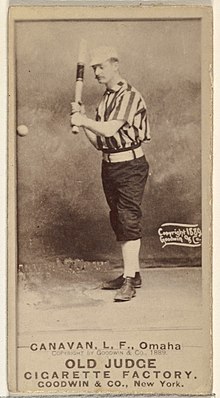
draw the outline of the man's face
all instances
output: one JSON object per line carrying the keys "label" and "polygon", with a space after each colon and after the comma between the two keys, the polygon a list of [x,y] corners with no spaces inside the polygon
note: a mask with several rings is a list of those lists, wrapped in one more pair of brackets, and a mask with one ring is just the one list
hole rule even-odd
{"label": "man's face", "polygon": [[107,60],[102,63],[103,64],[98,64],[93,66],[94,73],[96,78],[100,84],[107,84],[113,80],[118,70],[118,63],[116,62],[112,62],[108,60]]}

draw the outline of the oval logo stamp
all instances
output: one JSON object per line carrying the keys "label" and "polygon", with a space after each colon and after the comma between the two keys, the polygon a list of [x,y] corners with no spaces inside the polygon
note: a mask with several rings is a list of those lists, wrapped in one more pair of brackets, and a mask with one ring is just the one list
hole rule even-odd
{"label": "oval logo stamp", "polygon": [[163,223],[158,230],[159,239],[162,244],[162,248],[169,245],[185,246],[190,247],[200,247],[202,240],[202,232],[200,227],[196,224],[190,224],[170,223]]}

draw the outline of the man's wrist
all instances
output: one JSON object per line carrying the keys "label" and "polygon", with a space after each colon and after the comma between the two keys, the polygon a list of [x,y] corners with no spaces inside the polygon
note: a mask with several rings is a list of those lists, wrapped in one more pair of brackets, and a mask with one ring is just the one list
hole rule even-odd
{"label": "man's wrist", "polygon": [[87,128],[91,127],[89,121],[92,120],[86,117],[88,116],[84,115],[81,115],[82,119],[82,122],[81,127]]}
{"label": "man's wrist", "polygon": [[86,127],[86,122],[87,116],[85,115],[80,114],[81,117],[80,122],[80,127]]}

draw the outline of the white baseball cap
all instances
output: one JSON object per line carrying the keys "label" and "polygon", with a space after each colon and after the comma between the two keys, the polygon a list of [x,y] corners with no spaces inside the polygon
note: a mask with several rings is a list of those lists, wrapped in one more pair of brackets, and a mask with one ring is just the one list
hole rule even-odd
{"label": "white baseball cap", "polygon": [[101,64],[107,60],[111,58],[115,58],[118,59],[118,55],[116,50],[114,47],[102,46],[101,46],[96,48],[92,51],[91,56],[90,66],[95,66],[93,65]]}

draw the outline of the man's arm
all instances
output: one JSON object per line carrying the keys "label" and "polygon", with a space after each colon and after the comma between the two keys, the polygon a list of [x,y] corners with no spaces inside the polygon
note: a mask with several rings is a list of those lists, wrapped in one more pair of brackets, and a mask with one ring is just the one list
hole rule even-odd
{"label": "man's arm", "polygon": [[75,125],[79,127],[82,127],[98,136],[109,137],[113,136],[125,123],[125,121],[123,120],[112,120],[104,122],[100,121],[96,121],[85,116],[78,112],[75,112],[71,117],[71,121],[72,125]]}
{"label": "man's arm", "polygon": [[97,144],[97,138],[96,134],[95,134],[89,130],[84,127],[83,129],[88,139],[95,148],[98,149]]}
{"label": "man's arm", "polygon": [[[85,134],[92,145],[97,149],[98,149],[97,142],[97,136],[89,130],[85,128],[83,128]],[[85,115],[85,108],[83,104],[76,102],[73,102],[71,103],[72,111],[71,117],[74,113],[79,112],[83,115]],[[71,119],[72,121],[72,118]]]}

